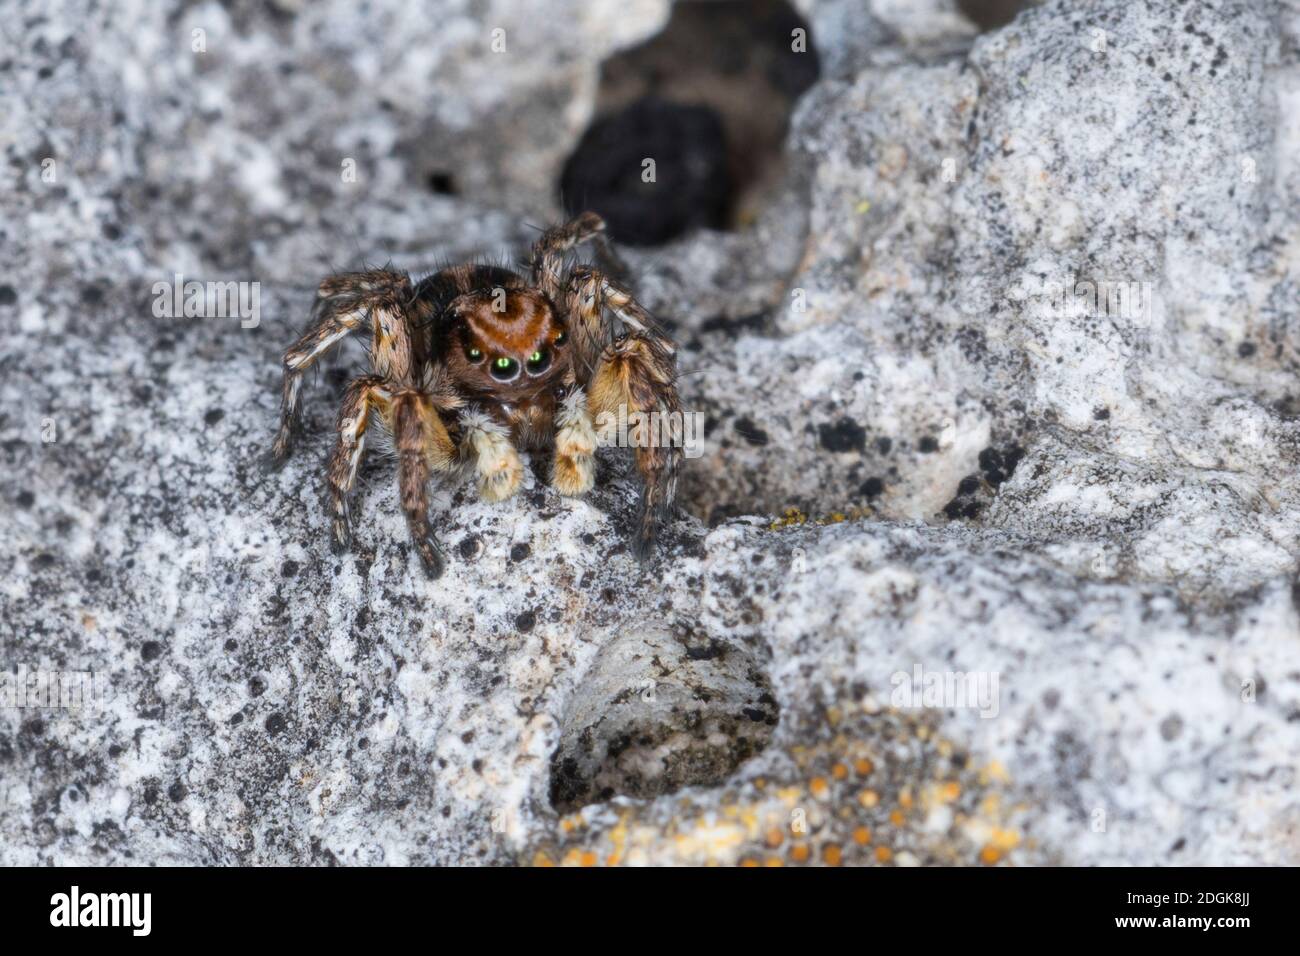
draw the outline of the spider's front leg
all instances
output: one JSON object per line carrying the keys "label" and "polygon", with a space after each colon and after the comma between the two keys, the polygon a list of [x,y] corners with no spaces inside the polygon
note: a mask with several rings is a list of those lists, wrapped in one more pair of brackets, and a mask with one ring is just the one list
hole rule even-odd
{"label": "spider's front leg", "polygon": [[270,454],[269,464],[274,468],[282,467],[292,450],[293,437],[299,429],[301,384],[305,372],[331,349],[350,334],[369,324],[373,326],[378,337],[385,329],[396,328],[413,292],[407,274],[388,270],[374,270],[370,272],[342,274],[321,281],[308,328],[284,354],[280,424]]}
{"label": "spider's front leg", "polygon": [[563,292],[566,258],[569,252],[577,246],[590,241],[605,243],[604,233],[606,225],[603,219],[595,212],[585,212],[563,224],[546,229],[533,245],[529,263],[529,271],[533,284],[540,288],[555,301],[559,301]]}
{"label": "spider's front leg", "polygon": [[[658,532],[672,514],[679,472],[685,454],[679,440],[683,433],[682,413],[676,388],[675,345],[657,329],[653,319],[627,290],[594,269],[576,269],[569,285],[569,300],[579,361],[591,370],[587,388],[589,413],[606,436],[618,421],[633,425],[627,432],[635,450],[635,462],[644,482],[641,496],[639,525],[634,547],[639,557],[648,556]],[[618,328],[605,320],[606,310],[618,318]]]}
{"label": "spider's front leg", "polygon": [[427,483],[432,471],[448,471],[452,469],[455,457],[455,446],[429,394],[412,388],[397,392],[393,398],[392,429],[398,456],[398,475],[400,504],[406,516],[413,543],[422,560],[426,572],[431,579],[441,576],[445,566],[445,560],[429,520]]}
{"label": "spider's front leg", "polygon": [[352,532],[348,497],[354,486],[359,466],[365,451],[368,430],[376,424],[375,417],[390,419],[392,395],[384,380],[377,376],[366,376],[349,383],[340,409],[337,426],[338,438],[328,466],[328,509],[331,516],[331,547],[338,554],[351,546]]}

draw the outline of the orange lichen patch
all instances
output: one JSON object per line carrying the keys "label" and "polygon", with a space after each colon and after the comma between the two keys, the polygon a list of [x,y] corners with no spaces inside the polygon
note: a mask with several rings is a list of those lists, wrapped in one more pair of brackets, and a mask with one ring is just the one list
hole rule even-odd
{"label": "orange lichen patch", "polygon": [[791,507],[786,509],[782,518],[774,520],[770,526],[770,530],[778,530],[782,528],[801,525],[807,522],[807,515],[802,512],[797,508]]}
{"label": "orange lichen patch", "polygon": [[999,761],[992,761],[984,768],[979,773],[980,782],[983,784],[992,783],[1005,783],[1009,781],[1009,776],[1004,766]]}
{"label": "orange lichen patch", "polygon": [[593,867],[597,865],[597,857],[595,853],[590,851],[585,851],[580,854],[579,863],[581,867]]}
{"label": "orange lichen patch", "polygon": [[[526,857],[541,865],[563,860],[566,865],[588,865],[593,856],[610,865],[889,865],[1005,865],[1013,861],[1032,865],[1050,861],[1024,834],[1020,821],[1031,811],[1018,792],[988,781],[1002,775],[999,767],[976,764],[961,747],[942,740],[940,733],[920,734],[920,727],[939,718],[883,708],[861,713],[843,698],[834,703],[843,709],[841,723],[810,742],[792,745],[762,780],[737,779],[706,795],[690,791],[614,811],[592,809],[566,818],[549,840],[528,849]],[[878,763],[884,742],[890,749],[888,772]],[[934,759],[941,746],[962,759]]]}
{"label": "orange lichen patch", "polygon": [[1020,835],[1017,831],[1013,830],[995,827],[993,830],[989,841],[991,845],[1001,850],[1006,851],[1014,848],[1019,845],[1021,839]]}
{"label": "orange lichen patch", "polygon": [[531,864],[536,867],[555,867],[554,863],[546,853],[538,851],[534,856]]}
{"label": "orange lichen patch", "polygon": [[89,632],[95,629],[97,622],[96,618],[91,614],[83,612],[81,616],[81,623],[84,629]]}
{"label": "orange lichen patch", "polygon": [[776,790],[776,796],[785,803],[787,807],[792,807],[796,806],[804,795],[802,788],[796,787],[787,787]]}

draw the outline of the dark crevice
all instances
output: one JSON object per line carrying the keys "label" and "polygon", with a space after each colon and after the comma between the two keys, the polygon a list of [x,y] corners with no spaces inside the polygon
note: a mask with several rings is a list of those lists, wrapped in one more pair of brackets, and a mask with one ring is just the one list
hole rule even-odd
{"label": "dark crevice", "polygon": [[738,229],[753,220],[781,179],[783,145],[793,104],[818,78],[821,66],[807,25],[784,0],[696,0],[676,4],[666,29],[647,42],[603,63],[595,118],[564,166],[559,186],[561,200],[570,215],[590,208],[606,218],[612,238],[631,245],[659,245],[697,228]]}
{"label": "dark crevice", "polygon": [[981,30],[985,32],[999,28],[1009,23],[1023,10],[1036,5],[1036,0],[958,0],[958,6],[962,13]]}

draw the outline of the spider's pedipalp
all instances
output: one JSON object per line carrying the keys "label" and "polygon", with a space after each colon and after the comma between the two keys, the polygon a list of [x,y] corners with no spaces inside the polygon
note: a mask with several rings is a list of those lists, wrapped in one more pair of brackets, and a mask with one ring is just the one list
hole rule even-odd
{"label": "spider's pedipalp", "polygon": [[595,451],[597,447],[597,436],[588,411],[586,394],[581,388],[574,386],[561,398],[555,417],[555,445],[551,481],[556,490],[567,496],[582,495],[592,489],[595,476]]}
{"label": "spider's pedipalp", "polygon": [[376,416],[385,420],[390,414],[391,394],[382,378],[377,376],[365,376],[350,382],[340,408],[337,427],[338,439],[328,465],[328,508],[331,519],[331,545],[337,554],[350,547],[352,535],[348,497],[354,486],[358,469],[366,448],[369,430],[376,424],[372,419]]}
{"label": "spider's pedipalp", "polygon": [[[291,451],[293,438],[299,427],[301,383],[305,372],[339,342],[368,323],[373,326],[375,343],[390,364],[400,366],[404,359],[409,370],[410,346],[405,321],[405,310],[411,296],[410,280],[405,274],[388,270],[375,270],[370,272],[345,274],[329,277],[321,282],[308,329],[283,355],[283,379],[280,424],[271,450],[270,463],[274,468],[283,465]],[[376,361],[376,372],[386,374]]]}
{"label": "spider's pedipalp", "polygon": [[462,454],[473,463],[479,479],[480,496],[487,502],[498,502],[515,494],[521,485],[523,477],[523,465],[506,429],[481,410],[471,409],[461,414],[460,425],[463,436],[461,444]]}

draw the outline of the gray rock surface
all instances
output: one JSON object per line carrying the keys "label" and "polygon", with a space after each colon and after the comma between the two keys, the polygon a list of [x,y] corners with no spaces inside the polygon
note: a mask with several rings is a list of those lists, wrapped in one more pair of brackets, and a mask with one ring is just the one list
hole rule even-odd
{"label": "gray rock surface", "polygon": [[[105,684],[95,707],[0,707],[0,863],[355,863],[1299,863],[1300,663],[1297,365],[1300,360],[1300,8],[1293,0],[1049,3],[979,37],[947,4],[801,2],[826,70],[794,114],[786,187],[750,228],[625,254],[643,299],[680,331],[684,405],[709,415],[707,455],[692,464],[661,559],[643,566],[626,549],[636,489],[624,460],[610,452],[589,500],[562,500],[533,479],[514,501],[487,506],[464,486],[435,491],[449,571],[432,583],[411,562],[391,472],[378,461],[364,472],[354,553],[330,555],[318,489],[345,361],[307,390],[311,439],[280,475],[258,471],[276,416],[277,361],[323,272],[389,259],[413,271],[472,254],[516,254],[554,207],[557,170],[591,114],[600,59],[655,33],[667,3],[500,3],[409,16],[406,4],[377,2],[363,21],[349,4],[23,5],[3,28],[0,158],[18,185],[0,195],[0,459],[0,664],[6,672],[95,671]],[[260,319],[157,317],[153,284],[184,278],[260,282]],[[1053,289],[1137,289],[1114,310]],[[452,176],[457,196],[432,194],[430,175]]]}

